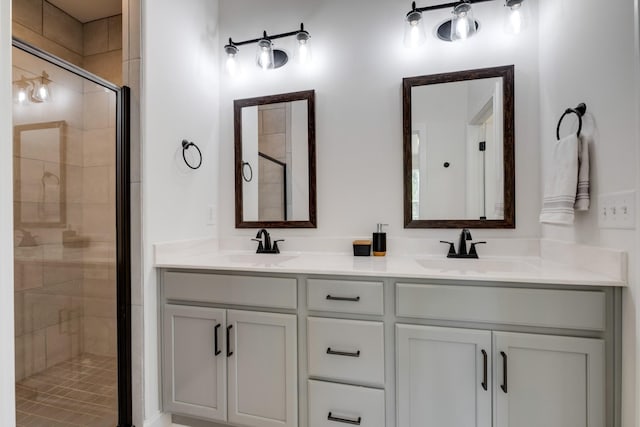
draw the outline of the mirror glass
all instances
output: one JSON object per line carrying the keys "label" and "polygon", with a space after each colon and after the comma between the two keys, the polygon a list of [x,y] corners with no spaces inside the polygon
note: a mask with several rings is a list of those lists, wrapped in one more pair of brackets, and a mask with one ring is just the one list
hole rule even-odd
{"label": "mirror glass", "polygon": [[313,91],[301,92],[235,101],[236,147],[236,226],[240,228],[269,227],[275,228],[294,227],[306,228],[315,226],[315,144]]}
{"label": "mirror glass", "polygon": [[33,227],[66,227],[65,195],[66,193],[65,164],[64,154],[65,150],[64,127],[65,121],[57,121],[14,126],[14,162],[16,181],[15,197],[18,202],[15,206],[16,227],[20,228]]}
{"label": "mirror glass", "polygon": [[513,201],[513,70],[512,66],[404,79],[405,124],[404,129],[405,177],[405,226],[419,228],[471,227],[480,228],[513,228],[515,224]]}

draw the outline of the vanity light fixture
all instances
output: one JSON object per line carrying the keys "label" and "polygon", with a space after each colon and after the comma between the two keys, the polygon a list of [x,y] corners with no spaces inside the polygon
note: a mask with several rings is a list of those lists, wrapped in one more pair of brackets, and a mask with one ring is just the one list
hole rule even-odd
{"label": "vanity light fixture", "polygon": [[[436,32],[438,38],[445,41],[453,41],[464,40],[474,35],[479,30],[479,23],[474,18],[472,5],[493,0],[459,0],[459,1],[423,7],[416,7],[415,0],[412,4],[412,9],[406,14],[405,23],[404,43],[406,47],[415,47],[423,44],[426,38],[422,16],[423,12],[442,9],[452,8],[452,18],[445,21],[437,27]],[[504,0],[506,13],[505,20],[505,31],[512,34],[517,34],[526,26],[528,9],[526,8],[527,0]]]}
{"label": "vanity light fixture", "polygon": [[19,80],[12,82],[16,89],[15,101],[20,105],[25,105],[30,101],[36,103],[40,103],[49,101],[51,97],[50,85],[51,81],[46,71],[43,71],[41,75],[39,76],[28,78],[23,75]]}
{"label": "vanity light fixture", "polygon": [[309,32],[304,29],[304,24],[301,22],[299,30],[273,35],[269,35],[264,30],[262,37],[254,39],[236,42],[229,38],[228,44],[224,46],[224,51],[227,56],[226,67],[228,73],[233,76],[238,73],[238,68],[237,57],[239,50],[239,46],[255,43],[257,43],[256,58],[256,63],[258,67],[264,70],[279,68],[286,64],[289,58],[288,54],[283,49],[274,48],[273,40],[292,36],[296,36],[297,46],[297,51],[296,55],[300,63],[304,64],[309,62],[311,58],[310,41],[310,37]]}

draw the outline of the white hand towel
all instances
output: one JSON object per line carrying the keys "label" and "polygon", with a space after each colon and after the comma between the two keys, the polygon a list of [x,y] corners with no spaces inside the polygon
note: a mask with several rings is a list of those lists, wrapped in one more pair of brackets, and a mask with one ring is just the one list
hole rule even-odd
{"label": "white hand towel", "polygon": [[587,135],[581,135],[579,139],[578,164],[578,173],[577,192],[575,204],[574,206],[576,211],[588,211],[590,204],[590,183],[589,172],[590,168],[589,161],[589,146],[591,137]]}
{"label": "white hand towel", "polygon": [[578,181],[578,150],[579,140],[576,134],[572,134],[557,142],[554,149],[553,158],[550,174],[550,179],[548,180],[543,201],[543,207],[540,216],[540,222],[544,223],[561,224],[572,224],[574,220],[574,205],[576,201],[576,193]]}

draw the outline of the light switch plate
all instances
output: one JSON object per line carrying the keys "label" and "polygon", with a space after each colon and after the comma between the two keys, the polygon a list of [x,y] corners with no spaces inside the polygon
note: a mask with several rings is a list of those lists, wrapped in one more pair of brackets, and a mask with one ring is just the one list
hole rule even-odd
{"label": "light switch plate", "polygon": [[622,192],[603,194],[598,197],[598,224],[600,228],[613,229],[635,229],[636,225],[636,200],[635,191],[626,191]]}

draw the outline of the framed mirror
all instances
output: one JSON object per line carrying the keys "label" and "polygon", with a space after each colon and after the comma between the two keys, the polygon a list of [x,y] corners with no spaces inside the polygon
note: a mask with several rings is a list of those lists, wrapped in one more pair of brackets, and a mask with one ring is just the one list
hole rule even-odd
{"label": "framed mirror", "polygon": [[315,91],[298,92],[238,100],[234,100],[235,185],[236,228],[316,228],[316,166],[315,143]]}
{"label": "framed mirror", "polygon": [[515,228],[514,97],[514,66],[506,66],[407,78],[403,79],[404,217],[406,228]]}
{"label": "framed mirror", "polygon": [[17,178],[14,189],[16,228],[42,227],[55,227],[62,228],[66,227],[66,198],[65,121],[54,121],[50,122],[21,125],[14,126],[14,174]]}

